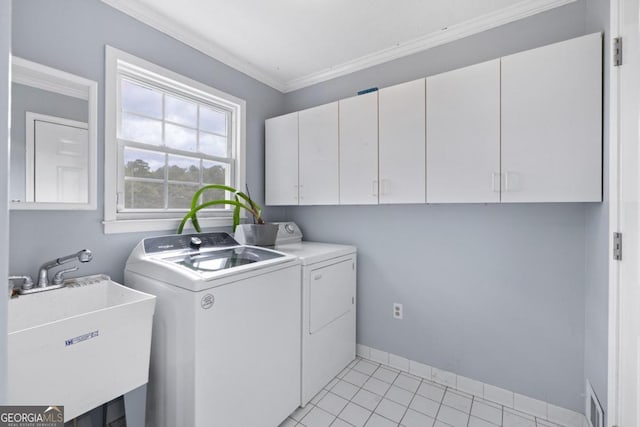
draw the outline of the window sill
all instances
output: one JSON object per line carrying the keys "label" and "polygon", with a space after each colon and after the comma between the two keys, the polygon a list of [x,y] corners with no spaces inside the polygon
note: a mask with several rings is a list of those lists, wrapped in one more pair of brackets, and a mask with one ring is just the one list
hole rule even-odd
{"label": "window sill", "polygon": [[[135,220],[117,220],[103,221],[104,229],[104,234],[130,233],[135,232],[164,231],[171,232],[167,234],[174,234],[180,223],[181,219],[145,219],[143,220],[137,219]],[[233,222],[232,218],[228,217],[212,217],[208,218],[199,218],[199,223],[203,228],[232,226]],[[185,228],[185,232],[195,232],[190,223]]]}

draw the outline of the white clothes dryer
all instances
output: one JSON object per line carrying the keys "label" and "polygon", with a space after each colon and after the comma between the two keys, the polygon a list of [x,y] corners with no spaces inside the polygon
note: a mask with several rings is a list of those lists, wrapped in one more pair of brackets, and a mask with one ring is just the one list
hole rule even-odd
{"label": "white clothes dryer", "polygon": [[231,426],[272,427],[279,425],[299,404],[300,379],[301,317],[300,262],[295,256],[269,249],[240,245],[226,233],[205,233],[193,235],[177,235],[147,238],[136,246],[126,263],[125,284],[157,296],[157,306],[153,324],[147,420],[147,427],[227,427]]}
{"label": "white clothes dryer", "polygon": [[284,222],[280,224],[275,250],[296,256],[302,263],[301,283],[302,287],[302,369],[300,405],[304,406],[355,358],[356,352],[356,248],[352,246],[303,241],[301,229],[293,222]]}

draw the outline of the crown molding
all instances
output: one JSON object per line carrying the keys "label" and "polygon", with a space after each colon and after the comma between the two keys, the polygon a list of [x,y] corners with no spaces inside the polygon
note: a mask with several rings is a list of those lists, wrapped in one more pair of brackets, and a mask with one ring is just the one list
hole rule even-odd
{"label": "crown molding", "polygon": [[523,0],[511,6],[463,22],[409,41],[400,43],[394,46],[286,82],[277,79],[256,66],[237,56],[185,26],[176,23],[169,18],[152,10],[135,0],[101,0],[106,4],[164,33],[225,64],[279,91],[285,93],[293,91],[342,76],[438,46],[549,10],[578,1],[576,0]]}
{"label": "crown molding", "polygon": [[558,7],[577,1],[575,0],[526,0],[513,5],[488,14],[483,15],[409,41],[355,59],[315,73],[288,81],[285,85],[284,93],[293,91],[342,76],[419,52],[497,27]]}
{"label": "crown molding", "polygon": [[147,7],[135,0],[101,0],[106,4],[159,31],[170,36],[183,43],[267,85],[283,93],[285,88],[284,83],[274,78],[245,60],[231,53],[215,43],[203,37],[198,33]]}

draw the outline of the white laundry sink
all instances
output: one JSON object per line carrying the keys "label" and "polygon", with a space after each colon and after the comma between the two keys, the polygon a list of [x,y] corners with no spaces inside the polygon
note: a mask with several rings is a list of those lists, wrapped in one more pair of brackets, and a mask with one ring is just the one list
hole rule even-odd
{"label": "white laundry sink", "polygon": [[64,405],[65,422],[98,406],[147,383],[150,351],[151,329],[156,297],[118,284],[102,274],[66,281],[67,286],[60,289],[25,295],[10,299],[8,306],[8,403],[28,405]]}

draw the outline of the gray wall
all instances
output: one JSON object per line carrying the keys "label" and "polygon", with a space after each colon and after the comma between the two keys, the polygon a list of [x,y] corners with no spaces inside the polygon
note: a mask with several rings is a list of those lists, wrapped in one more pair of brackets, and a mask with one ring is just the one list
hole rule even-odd
{"label": "gray wall", "polygon": [[[0,1],[0,175],[0,277],[8,277],[8,255],[9,251],[8,236],[9,232],[8,223],[9,219],[8,210],[9,162],[9,142],[10,86],[9,81],[11,42],[11,1]],[[7,293],[1,289],[0,294],[0,404],[6,402],[7,367]]]}
{"label": "gray wall", "polygon": [[[81,273],[107,273],[117,280],[122,280],[124,264],[130,251],[138,241],[153,233],[139,233],[104,235],[101,222],[103,218],[104,96],[104,45],[108,44],[231,94],[247,100],[247,179],[253,195],[260,203],[263,199],[264,151],[264,120],[283,111],[284,95],[277,91],[145,25],[97,0],[67,0],[60,2],[37,0],[21,0],[14,3],[13,18],[13,50],[15,55],[97,81],[99,85],[98,113],[99,171],[98,211],[91,212],[45,211],[11,211],[10,273],[36,273],[39,263],[85,247],[94,250],[94,261],[81,267]],[[285,209],[268,209],[266,218],[279,218]],[[24,253],[35,253],[38,257],[24,257]]]}
{"label": "gray wall", "polygon": [[11,159],[10,200],[26,200],[25,191],[25,183],[26,161],[25,155],[26,147],[26,112],[30,112],[48,115],[88,123],[88,101],[15,83],[11,87]]}
{"label": "gray wall", "polygon": [[[533,205],[428,205],[353,207],[288,207],[287,215],[299,223],[307,239],[351,243],[359,249],[358,285],[359,305],[357,334],[359,343],[397,354],[578,411],[583,411],[585,312],[585,211],[590,208],[581,204]],[[285,101],[288,112],[332,101],[355,94],[357,90],[374,86],[383,87],[495,58],[507,54],[585,34],[585,2],[575,3],[420,53],[287,94]],[[393,302],[404,303],[404,321],[392,319]]]}
{"label": "gray wall", "polygon": [[609,217],[609,79],[609,69],[611,56],[610,29],[610,0],[586,0],[586,31],[601,31],[605,32],[604,77],[603,141],[604,203],[589,205],[586,211],[586,263],[585,322],[585,378],[590,381],[605,411],[607,407],[608,349],[608,309]]}

